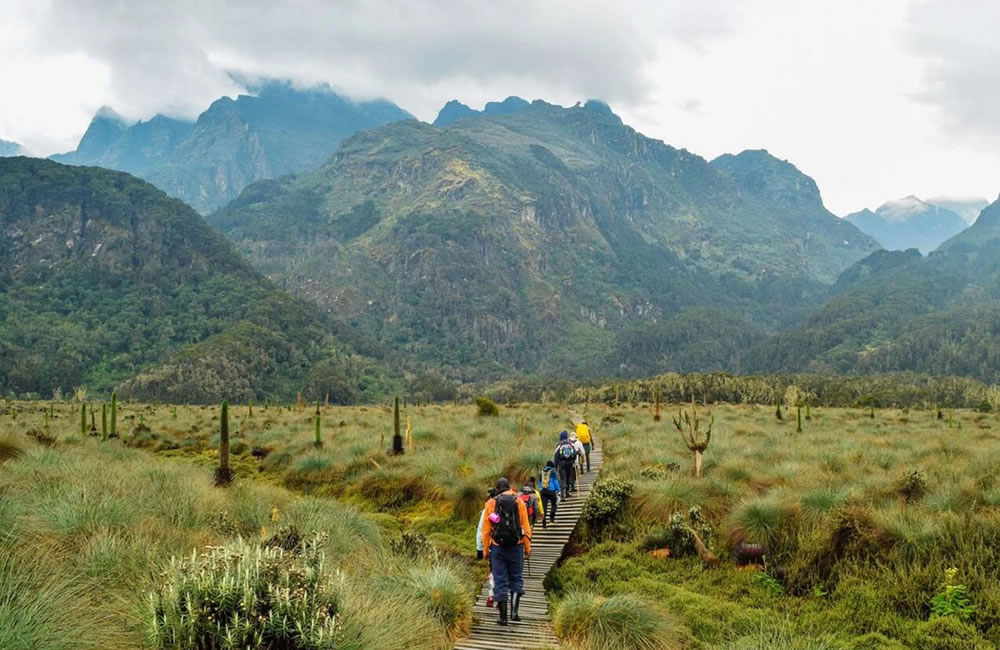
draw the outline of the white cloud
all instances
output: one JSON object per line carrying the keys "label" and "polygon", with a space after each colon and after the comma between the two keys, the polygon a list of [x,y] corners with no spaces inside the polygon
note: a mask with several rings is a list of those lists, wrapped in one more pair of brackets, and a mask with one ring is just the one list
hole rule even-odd
{"label": "white cloud", "polygon": [[[38,154],[72,148],[96,108],[107,103],[132,119],[158,112],[193,117],[216,97],[240,91],[227,72],[288,78],[305,85],[324,82],[358,99],[383,95],[427,121],[447,99],[456,98],[474,106],[512,94],[567,104],[590,97],[604,98],[625,120],[647,134],[709,157],[746,148],[767,148],[816,178],[830,207],[841,214],[906,194],[995,195],[1000,185],[1000,156],[983,143],[1000,132],[999,47],[990,37],[998,10],[970,0],[947,2],[832,0],[638,0],[609,3],[596,0],[513,0],[509,2],[452,2],[448,0],[293,0],[281,3],[263,1],[149,0],[0,0],[0,138],[21,141]],[[979,20],[972,7],[988,12]]]}

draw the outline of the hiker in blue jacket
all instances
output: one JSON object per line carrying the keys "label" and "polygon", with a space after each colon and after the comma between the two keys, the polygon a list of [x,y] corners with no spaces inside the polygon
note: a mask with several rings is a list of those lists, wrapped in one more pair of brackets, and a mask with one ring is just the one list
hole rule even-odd
{"label": "hiker in blue jacket", "polygon": [[545,467],[539,475],[537,484],[539,488],[542,501],[542,507],[543,513],[542,524],[543,528],[547,528],[546,519],[554,523],[557,507],[557,503],[560,492],[560,484],[558,476],[558,470],[552,460],[547,460]]}

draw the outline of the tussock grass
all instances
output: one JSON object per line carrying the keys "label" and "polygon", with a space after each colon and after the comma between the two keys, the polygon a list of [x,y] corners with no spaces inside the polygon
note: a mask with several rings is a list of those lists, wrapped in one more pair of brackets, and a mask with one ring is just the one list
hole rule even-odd
{"label": "tussock grass", "polygon": [[575,592],[568,595],[560,602],[553,618],[554,627],[557,634],[567,646],[584,650],[679,650],[683,648],[685,635],[668,614],[648,601],[636,595],[626,593],[605,597],[586,592]]}

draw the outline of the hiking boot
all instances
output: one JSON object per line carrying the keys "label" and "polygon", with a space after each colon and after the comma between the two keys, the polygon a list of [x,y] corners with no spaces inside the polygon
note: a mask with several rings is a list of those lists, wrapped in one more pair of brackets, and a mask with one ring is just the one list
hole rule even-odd
{"label": "hiking boot", "polygon": [[505,626],[508,624],[508,619],[507,600],[497,601],[496,605],[499,612],[499,617],[497,621],[498,625]]}
{"label": "hiking boot", "polygon": [[511,602],[511,619],[514,621],[520,621],[519,613],[518,612],[520,599],[523,594],[513,594]]}

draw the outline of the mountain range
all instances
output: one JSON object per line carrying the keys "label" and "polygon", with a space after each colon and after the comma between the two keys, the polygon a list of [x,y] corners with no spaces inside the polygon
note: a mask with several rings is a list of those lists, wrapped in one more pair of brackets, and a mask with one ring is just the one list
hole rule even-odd
{"label": "mountain range", "polygon": [[904,250],[915,248],[926,254],[933,250],[946,240],[965,229],[968,225],[965,219],[959,214],[949,209],[922,200],[912,195],[901,199],[885,203],[873,212],[867,209],[847,215],[845,218],[889,250]]}
{"label": "mountain range", "polygon": [[[209,222],[232,240],[254,265],[287,289],[344,318],[406,356],[455,371],[465,380],[530,372],[563,376],[645,372],[665,337],[693,338],[680,367],[725,367],[742,352],[745,336],[731,336],[733,329],[749,335],[771,331],[800,317],[843,269],[878,248],[873,240],[825,209],[815,183],[790,164],[757,150],[710,161],[637,133],[600,101],[570,108],[509,98],[502,103],[518,110],[469,114],[443,127],[405,120],[358,133],[346,140],[333,158],[314,172],[252,184],[235,201],[209,217]],[[705,347],[707,359],[693,352]]]}
{"label": "mountain range", "polygon": [[[644,376],[667,371],[790,372],[875,372],[905,370],[1000,379],[1000,202],[988,206],[972,224],[930,252],[881,250],[875,239],[827,211],[816,183],[791,163],[758,149],[710,160],[637,133],[599,100],[567,108],[513,97],[477,110],[449,101],[433,124],[391,117],[405,114],[386,102],[380,125],[352,130],[325,159],[322,142],[302,145],[303,134],[327,118],[301,116],[291,133],[276,126],[293,120],[279,106],[308,104],[325,116],[341,100],[327,90],[303,92],[278,84],[236,100],[219,100],[194,123],[160,116],[131,125],[109,109],[100,111],[69,160],[88,167],[17,157],[0,159],[0,355],[0,392],[21,395],[82,386],[155,400],[183,401],[331,395],[331,401],[371,400],[404,386],[526,377]],[[314,168],[247,183],[235,199],[206,217],[144,181],[100,166],[139,168],[148,179],[167,178],[194,149],[202,162],[233,175],[251,160],[267,160],[267,170],[315,162]],[[883,222],[918,222],[945,209],[910,197],[872,212]],[[263,158],[243,158],[252,139]],[[356,123],[318,129],[346,134]]]}
{"label": "mountain range", "polygon": [[327,87],[298,89],[287,83],[272,81],[255,88],[254,94],[241,95],[235,99],[224,97],[217,100],[193,122],[157,115],[147,121],[129,123],[108,106],[98,111],[74,152],[52,156],[53,160],[67,164],[99,166],[131,173],[145,179],[204,213],[219,207],[236,197],[242,189],[252,182],[307,170],[319,166],[334,152],[342,139],[360,130],[398,120],[413,119],[410,114],[386,100],[355,102],[340,96]]}

